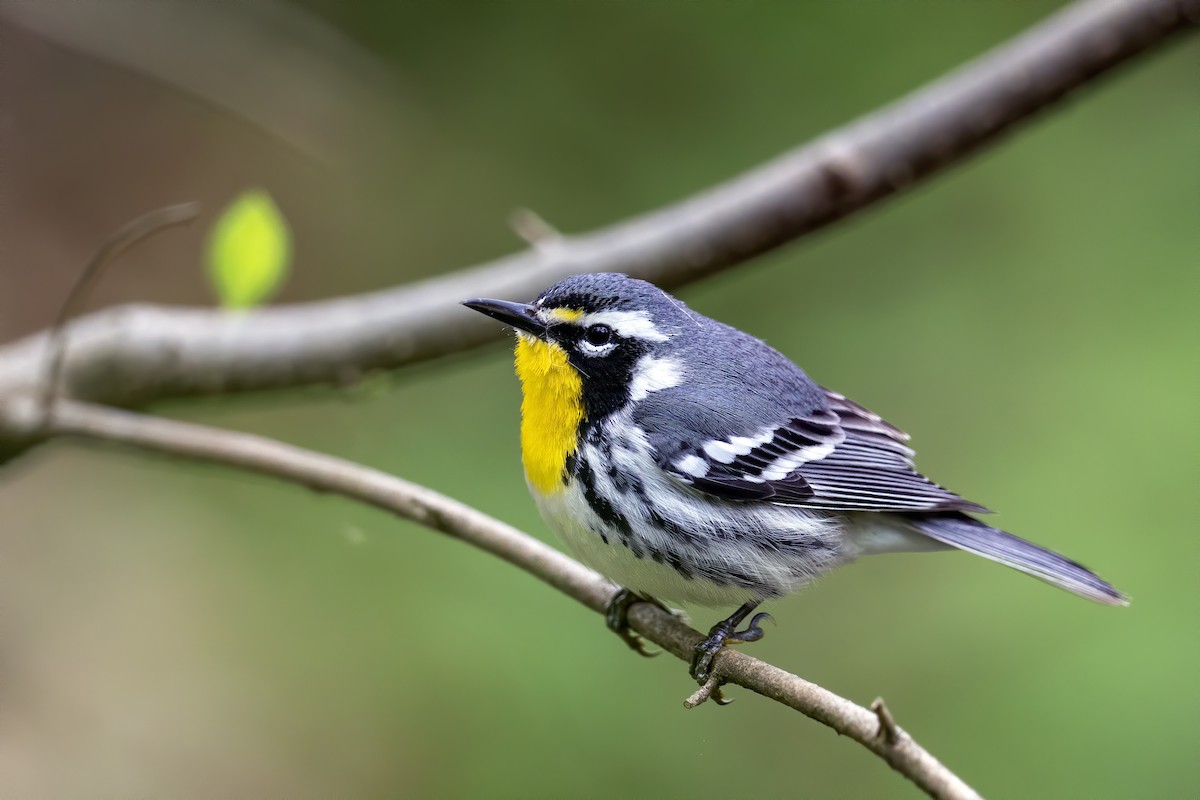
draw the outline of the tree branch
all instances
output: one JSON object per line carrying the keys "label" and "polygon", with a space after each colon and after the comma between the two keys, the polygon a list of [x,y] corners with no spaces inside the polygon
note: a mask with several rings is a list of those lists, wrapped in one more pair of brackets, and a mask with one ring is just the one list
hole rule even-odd
{"label": "tree branch", "polygon": [[[957,162],[1097,76],[1200,21],[1200,0],[1094,0],[1071,5],[1017,38],[892,105],[712,189],[665,208],[586,235],[556,238],[548,245],[430,280],[377,293],[266,309],[247,316],[212,310],[127,306],[90,315],[68,326],[72,345],[63,369],[64,389],[71,396],[119,405],[134,405],[161,398],[270,389],[339,382],[373,369],[392,368],[473,347],[497,336],[492,324],[456,306],[464,296],[528,297],[566,275],[594,271],[623,271],[671,288],[743,262],[910,187],[945,166]],[[38,386],[53,345],[45,332],[0,349],[0,399]],[[0,427],[0,459],[34,443]]]}
{"label": "tree branch", "polygon": [[[251,471],[363,502],[452,536],[506,560],[602,615],[618,588],[598,574],[543,543],[468,506],[432,490],[353,462],[317,453],[263,437],[59,399],[48,433],[53,436],[72,436],[117,443],[144,450]],[[813,683],[740,652],[727,649],[718,654],[713,667],[714,680],[686,701],[689,707],[717,694],[721,683],[734,683],[792,708],[863,745],[934,798],[965,800],[980,796],[898,727],[877,699],[878,713],[861,707]],[[647,602],[632,605],[628,618],[635,631],[686,662],[703,636],[673,615]],[[40,407],[32,395],[6,406],[11,427],[36,427],[43,423]]]}

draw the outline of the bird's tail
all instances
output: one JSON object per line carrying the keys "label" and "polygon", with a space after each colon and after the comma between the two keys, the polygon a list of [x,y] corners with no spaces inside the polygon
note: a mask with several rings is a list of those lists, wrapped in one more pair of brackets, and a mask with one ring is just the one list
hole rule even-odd
{"label": "bird's tail", "polygon": [[1021,571],[1092,601],[1110,605],[1128,605],[1128,599],[1111,585],[1083,566],[1056,553],[1001,530],[989,526],[965,514],[950,513],[907,517],[907,521],[915,530],[935,540],[984,557]]}

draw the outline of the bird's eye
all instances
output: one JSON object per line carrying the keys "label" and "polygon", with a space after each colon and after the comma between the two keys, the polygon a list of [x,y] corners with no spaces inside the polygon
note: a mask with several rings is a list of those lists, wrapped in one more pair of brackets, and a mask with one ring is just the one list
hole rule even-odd
{"label": "bird's eye", "polygon": [[608,325],[600,324],[596,324],[588,327],[585,333],[587,341],[592,345],[598,347],[605,345],[611,342],[613,338],[613,331]]}

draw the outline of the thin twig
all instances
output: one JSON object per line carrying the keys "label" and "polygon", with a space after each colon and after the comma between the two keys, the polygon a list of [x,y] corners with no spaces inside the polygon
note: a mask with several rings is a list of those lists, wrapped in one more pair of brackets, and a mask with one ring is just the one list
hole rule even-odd
{"label": "thin twig", "polygon": [[717,674],[712,674],[697,690],[684,701],[685,708],[692,709],[711,699],[719,705],[726,705],[733,702],[733,698],[726,698],[721,690],[722,682]]}
{"label": "thin twig", "polygon": [[168,227],[188,223],[197,217],[199,206],[194,201],[158,209],[147,213],[128,223],[111,236],[93,255],[69,291],[47,335],[50,342],[50,356],[47,366],[42,403],[44,417],[48,422],[53,412],[54,399],[60,394],[63,368],[67,346],[67,323],[79,312],[109,264],[133,245]]}
{"label": "thin twig", "polygon": [[[435,279],[372,294],[266,309],[234,318],[215,310],[126,307],[90,315],[71,323],[72,357],[67,367],[74,396],[124,406],[165,398],[334,383],[349,370],[357,374],[426,360],[495,340],[495,326],[457,306],[463,297],[493,296],[524,300],[570,273],[620,270],[670,288],[698,279],[771,250],[913,186],[946,166],[960,161],[1111,68],[1194,26],[1200,18],[1200,0],[1097,0],[1072,4],[999,48],[889,106],[730,181],[670,206],[590,234],[568,237],[553,248],[519,254]],[[0,349],[0,399],[39,385],[50,346],[44,333]],[[0,451],[15,452],[30,445],[0,428]]]}
{"label": "thin twig", "polygon": [[[61,399],[49,435],[84,437],[255,472],[321,491],[343,495],[451,535],[514,564],[595,611],[603,614],[618,589],[603,577],[543,543],[479,511],[425,487],[337,457],[320,454],[260,436],[177,421]],[[788,706],[862,744],[933,797],[962,800],[979,795],[920,746],[904,730],[893,724],[891,738],[880,737],[877,714],[804,679],[737,651],[727,649],[717,654],[710,683],[688,699],[697,703],[719,691],[720,683],[736,684]],[[630,607],[629,622],[637,632],[686,662],[702,635],[673,614],[649,603],[637,603]],[[30,420],[32,413],[13,415]]]}
{"label": "thin twig", "polygon": [[561,246],[564,238],[561,233],[535,212],[526,208],[518,208],[510,215],[509,223],[515,233],[534,249],[540,252],[546,252],[554,247]]}
{"label": "thin twig", "polygon": [[899,736],[896,722],[882,697],[877,697],[869,707],[876,715],[879,721],[879,727],[878,736],[890,745],[894,745],[898,740]]}

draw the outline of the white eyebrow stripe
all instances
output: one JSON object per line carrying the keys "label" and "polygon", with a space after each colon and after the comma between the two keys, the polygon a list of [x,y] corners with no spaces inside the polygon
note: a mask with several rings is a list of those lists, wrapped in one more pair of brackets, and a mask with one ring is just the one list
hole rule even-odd
{"label": "white eyebrow stripe", "polygon": [[577,323],[584,327],[599,324],[606,324],[620,335],[627,338],[638,338],[643,340],[659,342],[668,340],[669,336],[658,330],[647,312],[642,310],[636,311],[605,310],[585,314]]}

